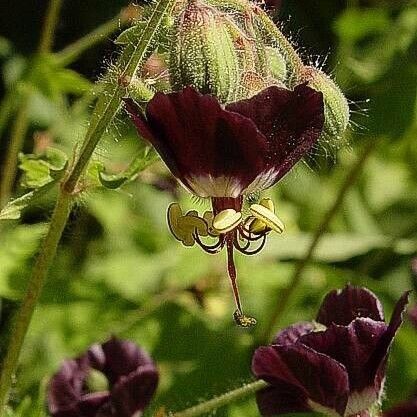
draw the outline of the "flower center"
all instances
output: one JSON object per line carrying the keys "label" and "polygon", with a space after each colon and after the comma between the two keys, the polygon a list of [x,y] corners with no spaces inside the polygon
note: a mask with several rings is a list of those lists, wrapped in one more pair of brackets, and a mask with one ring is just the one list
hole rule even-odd
{"label": "flower center", "polygon": [[[243,196],[237,198],[225,197],[218,197],[212,198],[212,211],[206,211],[201,218],[196,210],[191,210],[184,215],[178,203],[173,203],[169,206],[167,216],[169,228],[176,239],[180,241],[186,246],[192,246],[196,243],[206,252],[210,254],[219,253],[225,246],[227,249],[228,271],[236,306],[234,317],[236,323],[243,327],[250,327],[257,323],[254,318],[244,315],[238,290],[236,269],[234,261],[234,249],[246,255],[254,255],[260,252],[265,245],[267,236],[272,230],[282,234],[285,226],[275,213],[275,208],[272,200],[266,198],[261,200],[258,204],[251,204],[249,216],[242,215]],[[209,238],[213,242],[205,243],[202,238]]]}

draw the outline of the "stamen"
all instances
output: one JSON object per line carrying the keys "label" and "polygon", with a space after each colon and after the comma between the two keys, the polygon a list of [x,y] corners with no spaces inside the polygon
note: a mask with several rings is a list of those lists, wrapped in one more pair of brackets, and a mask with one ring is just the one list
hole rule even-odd
{"label": "stamen", "polygon": [[260,220],[264,223],[271,229],[278,233],[282,233],[284,231],[285,227],[282,221],[277,217],[273,211],[263,205],[259,204],[253,204],[250,208],[251,214],[255,217]]}
{"label": "stamen", "polygon": [[[244,225],[237,230],[239,230],[239,234],[242,238],[251,242],[255,242],[263,238],[263,236],[269,232],[269,230],[266,230],[262,233],[256,233],[255,236],[250,228],[251,221],[249,224],[249,229]],[[254,220],[258,220],[256,219],[251,219]]]}
{"label": "stamen", "polygon": [[240,223],[242,219],[242,213],[238,212],[233,209],[225,209],[219,213],[214,217],[213,224],[214,229],[218,232],[224,234],[231,231],[237,227]]}
{"label": "stamen", "polygon": [[225,244],[225,237],[223,236],[219,236],[218,239],[217,243],[213,245],[208,245],[202,242],[199,235],[196,233],[194,233],[193,236],[198,245],[206,252],[210,254],[216,254],[220,252],[223,248]]}
{"label": "stamen", "polygon": [[259,253],[264,248],[266,241],[267,235],[266,233],[262,235],[256,240],[262,239],[262,241],[258,247],[256,249],[252,250],[248,250],[250,246],[251,245],[240,246],[237,239],[234,242],[234,246],[237,250],[243,254],[248,255],[255,255]]}

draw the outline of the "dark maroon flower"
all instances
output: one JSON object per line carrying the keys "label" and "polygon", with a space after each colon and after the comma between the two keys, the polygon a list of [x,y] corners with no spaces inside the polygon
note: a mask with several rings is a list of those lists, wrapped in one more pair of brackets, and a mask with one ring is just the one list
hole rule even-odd
{"label": "dark maroon flower", "polygon": [[[243,218],[242,212],[243,196],[272,186],[284,176],[316,143],[322,131],[324,121],[323,94],[301,83],[293,90],[271,86],[251,98],[223,105],[212,95],[202,94],[192,87],[187,87],[180,91],[167,94],[157,92],[144,111],[131,99],[126,99],[126,108],[140,135],[153,145],[175,177],[192,193],[200,197],[211,198],[213,210],[200,217],[193,211],[184,215],[176,205],[170,207],[168,215],[170,228],[176,238],[188,246],[196,243],[209,253],[216,253],[227,245],[229,257],[229,273],[231,277],[238,309],[238,317],[242,316],[234,276],[233,247],[245,254],[255,253],[263,247],[267,233],[273,230],[282,232],[283,226],[270,203],[252,205],[250,217]],[[201,237],[211,236],[217,240],[213,246],[201,242]],[[254,251],[249,248],[252,242],[260,242],[260,247]]]}
{"label": "dark maroon flower", "polygon": [[376,296],[366,289],[347,286],[344,290],[333,291],[326,296],[319,311],[316,323],[301,323],[285,329],[278,334],[271,346],[258,348],[254,354],[252,368],[255,376],[267,382],[271,385],[258,393],[257,400],[261,413],[266,416],[293,412],[319,411],[329,415],[352,416],[362,415],[380,399],[385,377],[385,368],[389,349],[396,332],[401,325],[403,312],[408,301],[408,293],[405,293],[397,303],[389,324],[385,323],[381,305]]}
{"label": "dark maroon flower", "polygon": [[[49,385],[48,396],[49,411],[53,417],[131,417],[136,414],[140,415],[148,405],[157,387],[158,381],[158,372],[150,356],[132,342],[114,338],[101,345],[94,345],[81,357],[64,361],[59,370],[52,378]],[[109,387],[108,391],[89,393],[86,380],[93,369],[102,372],[107,379]]]}

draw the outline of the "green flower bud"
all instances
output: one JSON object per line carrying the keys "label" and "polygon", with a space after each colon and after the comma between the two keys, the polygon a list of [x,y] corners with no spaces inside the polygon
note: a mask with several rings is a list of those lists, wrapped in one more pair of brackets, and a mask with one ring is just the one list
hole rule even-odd
{"label": "green flower bud", "polygon": [[277,48],[270,47],[266,47],[266,52],[268,61],[268,65],[270,73],[273,79],[279,82],[284,83],[287,77],[287,67],[285,59]]}
{"label": "green flower bud", "polygon": [[221,102],[234,101],[238,95],[239,89],[240,71],[237,51],[230,32],[230,28],[233,23],[227,16],[214,8],[205,4],[200,0],[190,0],[183,11],[179,14],[174,25],[170,58],[170,74],[172,88],[177,90],[189,85],[193,86],[203,93],[210,93],[218,97]]}
{"label": "green flower bud", "polygon": [[350,117],[350,112],[348,102],[341,90],[331,78],[320,70],[313,67],[305,67],[302,76],[302,81],[307,81],[309,86],[323,93],[324,103],[325,122],[322,136],[325,140],[334,142],[336,140],[341,139],[348,126]]}

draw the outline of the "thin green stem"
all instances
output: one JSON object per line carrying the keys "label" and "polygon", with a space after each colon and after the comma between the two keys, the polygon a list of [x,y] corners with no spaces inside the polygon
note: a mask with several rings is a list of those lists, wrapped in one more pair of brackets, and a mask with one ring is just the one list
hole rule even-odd
{"label": "thin green stem", "polygon": [[116,16],[116,17],[105,23],[99,26],[90,33],[64,48],[62,51],[55,53],[55,59],[57,64],[64,67],[70,64],[76,60],[86,51],[109,37],[113,33],[118,30],[123,22],[120,18],[120,16]]}
{"label": "thin green stem", "polygon": [[268,386],[266,382],[259,380],[243,386],[237,389],[228,392],[222,395],[182,411],[168,414],[169,417],[196,417],[205,414],[213,412],[219,408],[229,404],[245,398]]}
{"label": "thin green stem", "polygon": [[315,251],[331,222],[341,207],[348,192],[355,183],[362,171],[363,167],[375,148],[378,141],[370,141],[365,147],[362,153],[356,162],[349,171],[333,203],[324,216],[321,222],[315,231],[304,257],[299,261],[287,287],[282,290],[275,305],[275,309],[271,312],[269,321],[260,339],[262,343],[267,343],[270,339],[276,324],[278,323],[290,302],[294,294],[300,285],[304,271],[313,257]]}
{"label": "thin green stem", "polygon": [[22,148],[29,125],[28,115],[29,93],[26,89],[23,96],[11,132],[10,140],[5,159],[0,184],[0,208],[2,208],[9,200],[13,187],[17,171],[17,165],[18,155]]}
{"label": "thin green stem", "polygon": [[50,0],[48,8],[41,35],[39,46],[39,53],[44,54],[49,53],[53,45],[54,36],[59,17],[60,12],[62,5],[62,0]]}
{"label": "thin green stem", "polygon": [[13,322],[12,333],[8,342],[8,348],[5,356],[3,360],[0,379],[0,417],[6,416],[6,405],[12,379],[23,343],[36,305],[39,298],[50,267],[55,255],[59,241],[63,231],[71,209],[72,198],[69,194],[62,192],[56,204],[51,223],[47,234],[42,244],[39,255],[35,263],[25,296],[17,313],[14,318]]}
{"label": "thin green stem", "polygon": [[[46,237],[42,245],[29,280],[27,292],[14,318],[14,327],[6,348],[0,376],[0,417],[4,417],[12,376],[16,369],[21,349],[35,308],[41,294],[42,289],[55,255],[72,206],[76,186],[98,142],[105,131],[110,125],[120,106],[123,91],[120,86],[119,79],[112,80],[108,77],[106,87],[100,96],[92,116],[92,120],[77,161],[67,180],[62,184]],[[149,21],[138,42],[133,45],[127,46],[115,67],[126,80],[133,76],[140,65],[143,65],[153,46],[167,16],[171,13],[176,0],[161,0],[155,5]]]}

